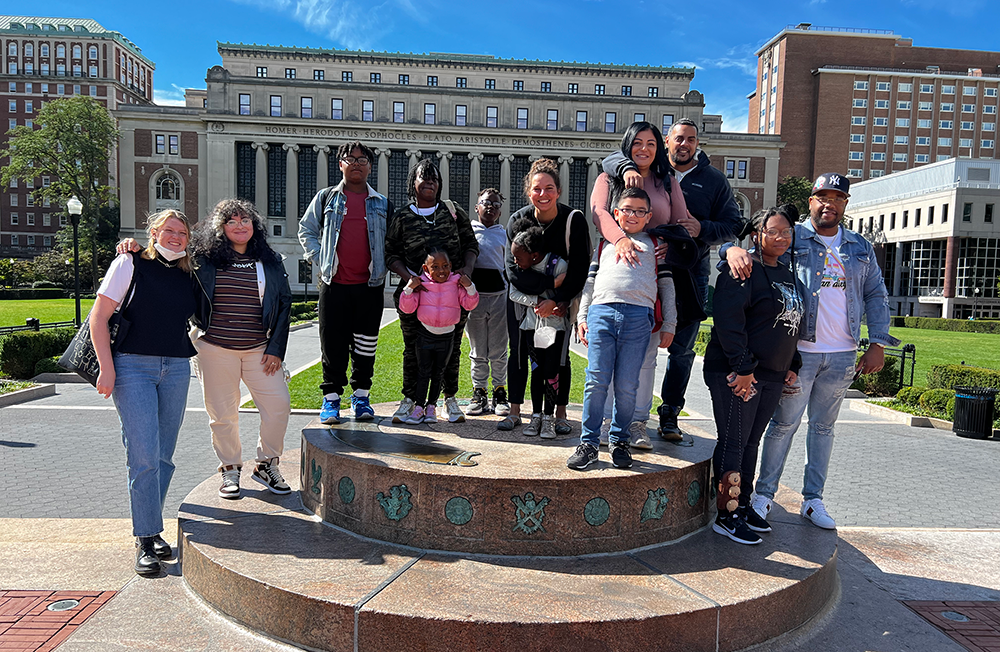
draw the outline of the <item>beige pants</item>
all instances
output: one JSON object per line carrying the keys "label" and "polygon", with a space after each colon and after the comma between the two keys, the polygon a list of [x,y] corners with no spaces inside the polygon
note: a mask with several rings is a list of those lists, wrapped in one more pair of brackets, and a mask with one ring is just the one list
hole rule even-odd
{"label": "beige pants", "polygon": [[220,463],[220,468],[231,465],[242,466],[242,454],[238,418],[241,380],[245,383],[260,414],[261,423],[256,454],[256,461],[266,461],[281,456],[290,412],[290,395],[283,370],[271,375],[265,374],[261,361],[265,350],[264,346],[249,350],[231,350],[199,340],[194,343],[198,352],[197,373],[202,386],[206,409],[209,415],[213,446]]}

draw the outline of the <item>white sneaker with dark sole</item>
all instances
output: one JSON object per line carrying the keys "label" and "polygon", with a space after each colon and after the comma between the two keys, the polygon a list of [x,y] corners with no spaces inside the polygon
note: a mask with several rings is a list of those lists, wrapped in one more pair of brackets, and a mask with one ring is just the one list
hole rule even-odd
{"label": "white sneaker with dark sole", "polygon": [[802,504],[800,513],[803,517],[808,519],[815,525],[824,529],[836,529],[836,524],[834,520],[828,513],[821,499],[816,498],[814,499],[805,500]]}
{"label": "white sneaker with dark sole", "polygon": [[251,477],[256,481],[264,485],[273,493],[279,495],[283,495],[290,494],[291,490],[289,486],[285,481],[276,463],[267,462],[261,462],[256,465]]}
{"label": "white sneaker with dark sole", "polygon": [[240,498],[240,484],[239,486],[241,471],[238,467],[222,471],[222,483],[218,493],[219,497],[226,499],[236,499]]}

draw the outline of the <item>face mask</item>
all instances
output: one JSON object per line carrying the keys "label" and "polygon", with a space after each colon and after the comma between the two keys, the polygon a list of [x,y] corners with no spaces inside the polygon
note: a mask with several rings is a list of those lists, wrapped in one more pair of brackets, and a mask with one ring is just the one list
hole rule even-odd
{"label": "face mask", "polygon": [[186,256],[187,254],[186,250],[176,252],[158,244],[160,243],[154,243],[154,247],[159,254],[164,257],[167,261],[172,262]]}

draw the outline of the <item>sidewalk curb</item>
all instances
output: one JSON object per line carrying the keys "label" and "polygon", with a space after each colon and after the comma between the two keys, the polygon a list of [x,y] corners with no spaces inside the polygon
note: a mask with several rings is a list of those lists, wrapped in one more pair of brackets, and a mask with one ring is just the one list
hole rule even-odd
{"label": "sidewalk curb", "polygon": [[38,398],[55,395],[55,384],[50,383],[15,391],[7,394],[0,395],[0,407],[5,407],[37,399]]}
{"label": "sidewalk curb", "polygon": [[919,416],[897,411],[874,403],[870,403],[865,400],[857,399],[850,401],[850,409],[860,412],[882,417],[887,420],[908,425],[912,427],[931,428],[948,431],[952,431],[952,422],[930,417]]}
{"label": "sidewalk curb", "polygon": [[68,372],[61,373],[59,372],[50,372],[40,374],[31,379],[33,382],[40,383],[86,383],[89,382],[76,373]]}

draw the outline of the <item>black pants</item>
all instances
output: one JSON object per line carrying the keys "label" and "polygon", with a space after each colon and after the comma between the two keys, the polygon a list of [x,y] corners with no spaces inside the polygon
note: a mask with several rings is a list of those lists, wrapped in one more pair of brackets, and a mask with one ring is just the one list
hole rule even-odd
{"label": "black pants", "polygon": [[533,343],[534,331],[522,331],[525,338],[524,344],[528,351],[528,356],[531,362],[531,394],[533,413],[552,416],[559,399],[559,393],[562,388],[561,363],[563,347],[566,335],[566,331],[557,331],[555,342],[549,347],[542,349],[536,348]]}
{"label": "black pants", "polygon": [[421,326],[416,338],[415,353],[417,365],[417,376],[414,399],[416,404],[422,406],[436,404],[441,392],[442,378],[452,356],[454,345],[453,332],[441,335],[431,333]]}
{"label": "black pants", "polygon": [[[507,321],[510,351],[508,359],[508,398],[511,403],[520,405],[524,402],[530,367],[527,342],[524,338],[527,331],[521,331],[518,320],[515,314],[515,303],[507,299]],[[556,401],[556,406],[567,406],[569,399],[570,380],[571,382],[569,355],[563,350],[567,346],[565,337],[567,333],[562,331],[563,338],[559,340],[560,359],[567,361],[559,367],[558,376],[559,380]]]}
{"label": "black pants", "polygon": [[741,492],[738,503],[744,507],[750,502],[761,437],[777,407],[782,394],[783,382],[758,380],[755,386],[757,394],[748,401],[734,395],[728,384],[726,373],[706,371],[704,375],[711,395],[718,436],[718,440],[713,457],[714,476],[719,480],[726,471],[739,471],[741,475]]}
{"label": "black pants", "polygon": [[[417,401],[417,389],[418,365],[416,355],[416,347],[418,334],[424,330],[416,315],[404,313],[399,310],[399,297],[402,292],[401,284],[394,293],[394,302],[398,312],[404,345],[403,362],[403,378],[402,395]],[[450,357],[443,373],[441,391],[447,396],[453,396],[458,392],[461,351],[461,346],[465,325],[468,319],[469,312],[462,308],[460,320],[456,326],[453,336],[453,345]]]}
{"label": "black pants", "polygon": [[323,379],[320,388],[324,395],[333,393],[341,395],[348,382],[347,370],[349,359],[351,363],[350,385],[353,389],[371,390],[378,336],[383,307],[383,287],[371,287],[366,284],[355,285],[331,284],[319,283],[318,313]]}

